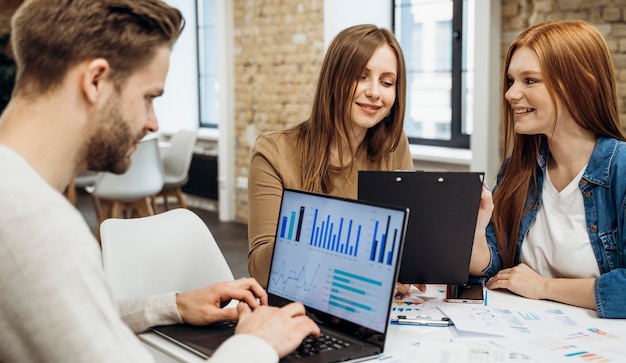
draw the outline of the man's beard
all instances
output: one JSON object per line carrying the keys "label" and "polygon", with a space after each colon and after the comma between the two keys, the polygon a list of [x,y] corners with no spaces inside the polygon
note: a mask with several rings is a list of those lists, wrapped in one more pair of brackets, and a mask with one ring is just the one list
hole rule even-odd
{"label": "man's beard", "polygon": [[120,105],[119,98],[115,95],[110,97],[98,116],[97,124],[97,130],[93,135],[86,145],[87,149],[86,159],[87,163],[87,169],[95,171],[105,171],[117,174],[122,174],[126,172],[130,166],[131,160],[127,155],[134,142],[139,141],[144,135],[133,135],[130,128],[130,122],[124,119],[119,109]]}

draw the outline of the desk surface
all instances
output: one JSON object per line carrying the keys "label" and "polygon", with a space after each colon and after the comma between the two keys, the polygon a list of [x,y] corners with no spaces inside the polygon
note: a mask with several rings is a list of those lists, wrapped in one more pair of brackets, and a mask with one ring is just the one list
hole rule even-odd
{"label": "desk surface", "polygon": [[[489,290],[487,294],[487,305],[445,303],[434,299],[429,302],[448,314],[458,326],[442,327],[403,325],[392,323],[389,327],[384,355],[371,361],[383,360],[387,363],[413,362],[417,360],[427,362],[533,362],[537,361],[564,362],[622,362],[626,353],[626,319],[598,319],[595,311],[548,301],[526,299],[509,293]],[[154,333],[149,332],[139,335],[143,342],[177,361],[184,362],[207,362],[203,359]],[[490,320],[486,322],[487,315]]]}

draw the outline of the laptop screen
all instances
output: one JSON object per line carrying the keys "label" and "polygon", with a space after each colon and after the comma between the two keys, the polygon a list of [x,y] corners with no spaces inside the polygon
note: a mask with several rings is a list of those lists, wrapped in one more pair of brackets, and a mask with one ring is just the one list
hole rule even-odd
{"label": "laptop screen", "polygon": [[286,189],[283,194],[267,291],[286,300],[302,302],[306,307],[381,333],[386,332],[389,314],[408,217],[408,208],[383,206],[378,204]]}

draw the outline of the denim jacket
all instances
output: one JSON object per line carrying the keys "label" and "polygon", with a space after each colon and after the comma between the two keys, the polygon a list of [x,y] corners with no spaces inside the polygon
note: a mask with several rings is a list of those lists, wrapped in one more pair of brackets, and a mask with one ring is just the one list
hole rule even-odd
{"label": "denim jacket", "polygon": [[[599,137],[578,186],[583,196],[587,228],[591,244],[601,275],[595,280],[594,287],[595,303],[598,316],[602,318],[626,318],[626,149],[626,143],[612,138]],[[537,161],[537,183],[538,193],[535,205],[522,219],[517,242],[516,264],[520,262],[521,244],[537,214],[541,200],[548,153],[547,141],[543,141]],[[499,256],[495,233],[491,222],[486,229],[487,242],[491,252],[491,262],[483,272],[488,277],[494,276],[503,266],[503,262]],[[525,205],[530,205],[532,196],[530,195]],[[501,180],[503,173],[499,173],[497,180]]]}

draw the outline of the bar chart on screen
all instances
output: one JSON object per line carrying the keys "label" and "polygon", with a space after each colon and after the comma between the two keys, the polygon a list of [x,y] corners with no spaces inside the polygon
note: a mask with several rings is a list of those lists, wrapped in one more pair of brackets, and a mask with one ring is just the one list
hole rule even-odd
{"label": "bar chart on screen", "polygon": [[357,322],[377,331],[383,331],[388,322],[389,300],[380,297],[392,296],[408,214],[407,208],[383,206],[366,202],[294,190],[285,190],[277,220],[276,231],[267,291],[284,298],[301,302],[310,308],[332,314],[348,321]]}
{"label": "bar chart on screen", "polygon": [[364,216],[349,210],[343,211],[324,212],[319,208],[308,206],[300,205],[281,216],[277,238],[305,244],[316,249],[348,257],[365,258],[369,261],[391,266],[394,249],[398,247],[401,231],[397,221],[393,219],[391,215],[378,215],[372,210],[368,216]]}

